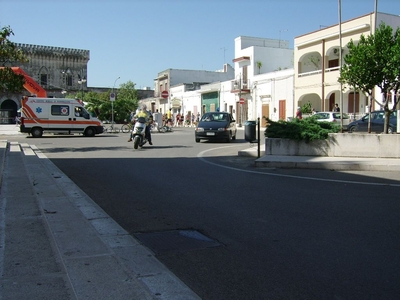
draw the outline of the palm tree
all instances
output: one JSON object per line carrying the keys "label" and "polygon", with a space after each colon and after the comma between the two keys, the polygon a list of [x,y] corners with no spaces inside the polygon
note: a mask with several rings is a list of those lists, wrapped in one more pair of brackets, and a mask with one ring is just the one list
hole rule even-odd
{"label": "palm tree", "polygon": [[259,69],[259,73],[260,75],[260,70],[262,66],[262,62],[261,61],[257,61],[256,63],[257,65],[258,71]]}

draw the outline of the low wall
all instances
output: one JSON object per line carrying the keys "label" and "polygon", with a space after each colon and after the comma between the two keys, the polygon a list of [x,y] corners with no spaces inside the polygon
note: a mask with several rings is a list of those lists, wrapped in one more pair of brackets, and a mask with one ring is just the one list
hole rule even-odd
{"label": "low wall", "polygon": [[328,139],[314,141],[307,143],[303,141],[299,141],[287,139],[269,138],[265,138],[265,155],[301,156],[319,156],[342,157],[365,157],[388,158],[400,158],[400,134],[377,134],[337,133],[335,134],[330,134]]}

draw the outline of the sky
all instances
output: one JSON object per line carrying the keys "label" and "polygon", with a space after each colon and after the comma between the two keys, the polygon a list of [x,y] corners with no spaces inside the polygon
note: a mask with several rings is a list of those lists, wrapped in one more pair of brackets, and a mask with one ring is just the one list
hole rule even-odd
{"label": "sky", "polygon": [[[90,50],[87,83],[89,87],[113,87],[131,81],[140,89],[147,87],[154,88],[154,80],[158,73],[170,68],[175,69],[216,71],[223,68],[224,62],[233,65],[235,37],[244,36],[288,40],[292,49],[295,37],[339,23],[339,0],[66,0],[0,0],[0,28],[10,26],[14,33],[9,40],[19,43]],[[341,0],[341,17],[343,22],[374,11],[375,0]],[[400,0],[378,0],[378,12],[400,15]]]}

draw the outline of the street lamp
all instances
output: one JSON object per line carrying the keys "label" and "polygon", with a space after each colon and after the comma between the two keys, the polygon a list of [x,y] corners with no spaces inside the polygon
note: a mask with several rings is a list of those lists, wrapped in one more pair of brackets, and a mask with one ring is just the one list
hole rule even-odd
{"label": "street lamp", "polygon": [[81,86],[81,90],[82,100],[83,101],[84,96],[83,92],[84,94],[83,87],[84,83],[86,83],[86,81],[87,81],[85,76],[82,77],[82,76],[78,74],[78,84],[82,85]]}
{"label": "street lamp", "polygon": [[112,113],[111,128],[113,128],[114,124],[114,117],[113,102],[115,101],[115,97],[114,90],[117,80],[121,79],[120,78],[119,76],[115,81],[114,83],[110,97],[111,104],[112,108]]}

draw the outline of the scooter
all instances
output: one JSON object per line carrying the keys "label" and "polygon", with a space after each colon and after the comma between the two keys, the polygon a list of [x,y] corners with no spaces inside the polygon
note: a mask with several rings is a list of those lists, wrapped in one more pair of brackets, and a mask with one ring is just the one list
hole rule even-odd
{"label": "scooter", "polygon": [[146,122],[145,118],[141,117],[139,117],[135,122],[134,126],[132,130],[132,137],[134,149],[142,148],[147,142],[147,139],[145,138]]}

